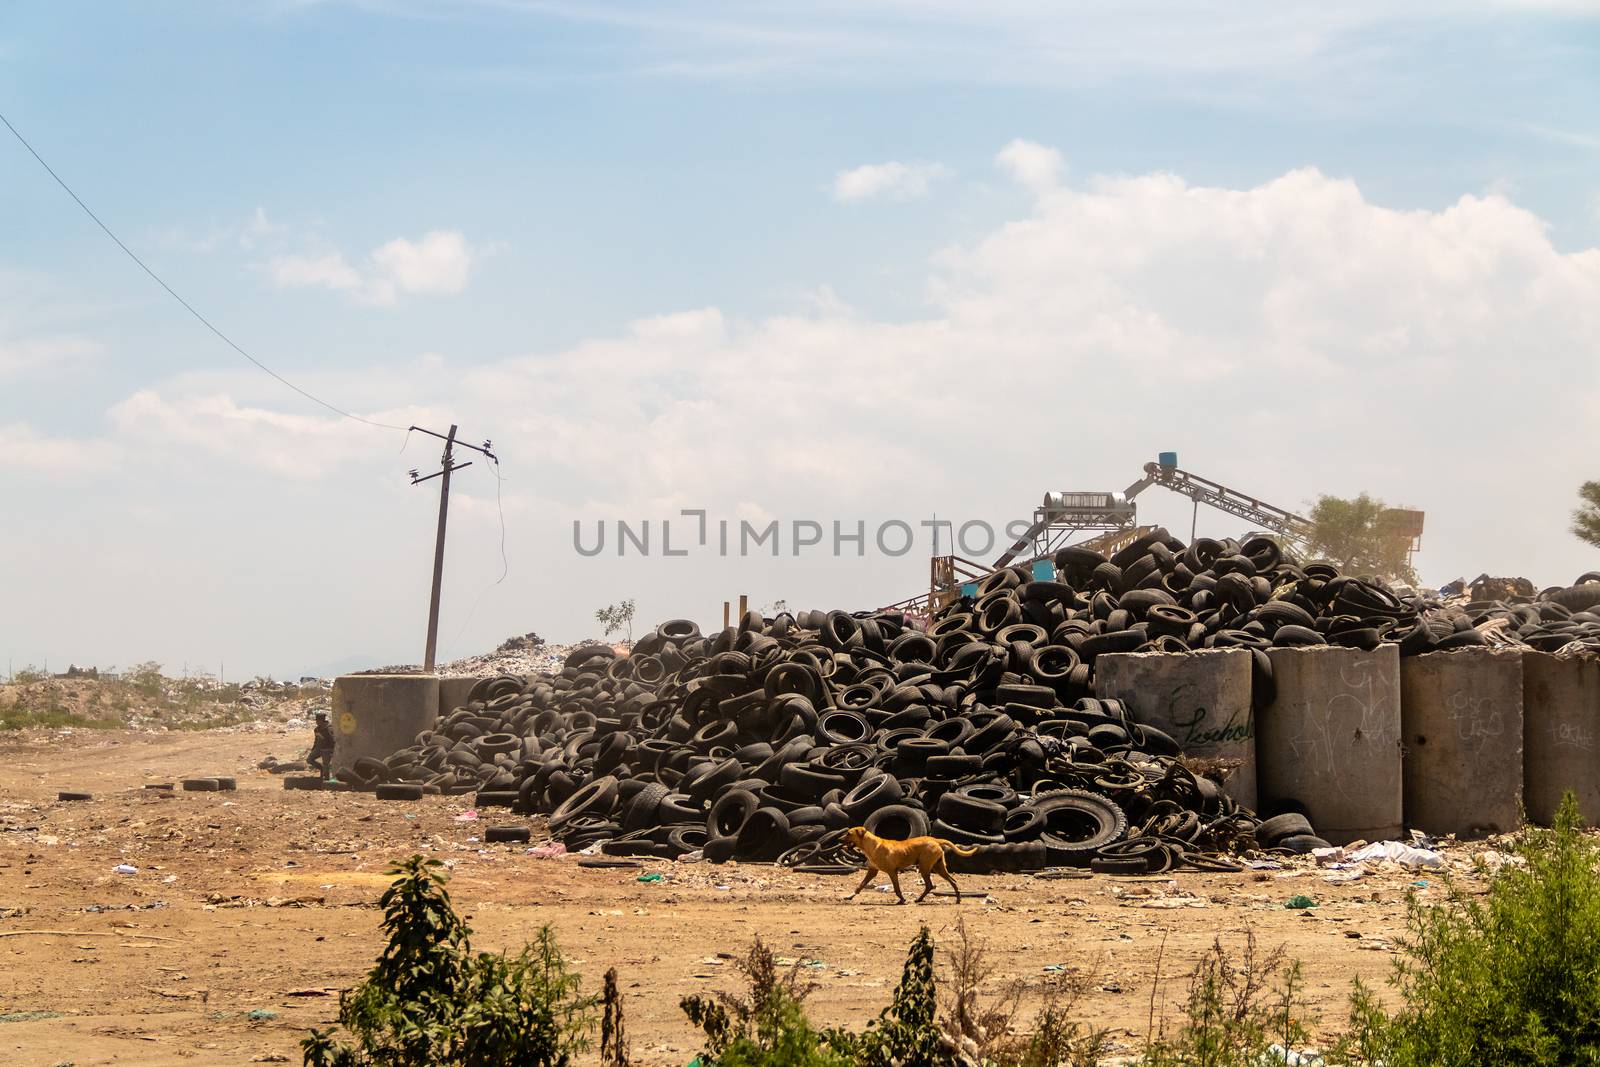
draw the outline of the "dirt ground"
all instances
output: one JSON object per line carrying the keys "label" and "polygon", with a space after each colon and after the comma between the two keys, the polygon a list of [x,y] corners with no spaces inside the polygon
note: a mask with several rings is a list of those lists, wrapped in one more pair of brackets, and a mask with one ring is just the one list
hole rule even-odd
{"label": "dirt ground", "polygon": [[[254,765],[267,753],[289,758],[305,745],[304,731],[254,729],[167,734],[92,731],[0,737],[0,1054],[19,1067],[58,1065],[301,1062],[297,1044],[308,1028],[334,1021],[338,991],[358,981],[381,948],[376,903],[390,862],[421,849],[452,866],[451,892],[481,948],[515,947],[548,922],[590,990],[610,965],[619,969],[635,1058],[643,1064],[682,1067],[699,1047],[677,1004],[683,994],[738,986],[728,954],[739,953],[757,933],[784,956],[800,959],[818,988],[809,1002],[814,1020],[860,1024],[887,1004],[908,946],[921,923],[943,940],[960,914],[1006,976],[1041,982],[1063,972],[1089,977],[1080,1012],[1132,1052],[1154,1019],[1175,1018],[1192,965],[1216,937],[1238,946],[1247,931],[1302,960],[1311,1008],[1331,1026],[1339,1025],[1352,978],[1380,984],[1389,973],[1408,887],[1437,899],[1438,874],[1296,868],[1150,878],[960,877],[967,901],[938,897],[918,907],[898,907],[890,894],[872,891],[845,905],[850,879],[783,872],[769,867],[650,862],[640,869],[581,870],[573,857],[536,859],[524,847],[478,844],[486,819],[465,819],[471,797],[381,803],[370,795],[292,792]],[[238,792],[164,794],[142,786],[210,773],[236,775]],[[1315,909],[1287,910],[1283,902],[1299,893],[1315,898]],[[62,789],[93,792],[89,802],[58,802]],[[1458,867],[1470,861],[1465,846],[1450,855]],[[666,874],[663,882],[636,881],[651,870]]]}

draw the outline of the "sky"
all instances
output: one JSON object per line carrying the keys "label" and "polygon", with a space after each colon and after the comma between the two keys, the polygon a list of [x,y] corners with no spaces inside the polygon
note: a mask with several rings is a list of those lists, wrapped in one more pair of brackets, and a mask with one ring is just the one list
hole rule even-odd
{"label": "sky", "polygon": [[[439,657],[469,656],[529,630],[557,642],[597,635],[596,608],[633,598],[640,629],[674,616],[720,626],[723,602],[866,610],[925,591],[935,520],[967,527],[960,554],[992,560],[981,531],[1027,517],[1046,491],[1121,490],[1162,450],[1193,471],[1288,509],[1359,491],[1428,513],[1417,568],[1430,585],[1485,572],[1565,585],[1600,559],[1567,531],[1579,484],[1600,473],[1600,0],[1344,3],[877,0],[811,3],[309,0],[68,4],[21,1],[0,8],[0,111],[111,229],[202,316],[303,394],[249,364],[124,256],[12,136],[0,128],[0,553],[0,653],[11,666],[161,662],[169,672],[287,675],[421,660],[438,505],[436,441],[404,428],[448,429],[495,452],[453,476]],[[1138,497],[1141,520],[1214,537],[1242,533],[1238,521],[1157,488]]]}

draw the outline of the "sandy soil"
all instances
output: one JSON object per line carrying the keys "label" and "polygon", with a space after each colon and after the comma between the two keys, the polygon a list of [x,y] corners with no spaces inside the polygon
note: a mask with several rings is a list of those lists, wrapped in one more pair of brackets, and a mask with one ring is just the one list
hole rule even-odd
{"label": "sandy soil", "polygon": [[[635,1056],[643,1064],[680,1067],[699,1046],[676,1003],[686,993],[738,986],[732,965],[717,953],[739,953],[758,933],[782,955],[809,961],[815,1020],[859,1024],[887,1003],[908,945],[921,923],[943,938],[960,915],[989,948],[1003,975],[1043,981],[1061,968],[1090,977],[1082,1012],[1132,1051],[1154,1016],[1172,1018],[1184,995],[1187,971],[1216,936],[1235,946],[1253,929],[1263,947],[1282,945],[1303,962],[1312,1009],[1337,1026],[1352,978],[1381,983],[1390,970],[1408,886],[1437,899],[1438,879],[1393,869],[1350,876],[1313,867],[1139,879],[1097,877],[1072,880],[962,876],[964,903],[940,896],[919,907],[897,907],[885,892],[843,904],[849,880],[752,866],[654,863],[637,870],[580,870],[573,857],[535,859],[523,847],[478,844],[485,820],[463,820],[471,798],[432,798],[416,803],[380,802],[368,795],[291,792],[254,765],[265,755],[296,756],[308,738],[258,729],[188,733],[77,732],[69,736],[13,735],[0,740],[0,1051],[19,1067],[55,1065],[300,1062],[298,1042],[309,1027],[328,1025],[337,1013],[337,994],[368,970],[381,946],[375,904],[391,861],[422,849],[449,861],[453,893],[481,948],[517,946],[547,922],[591,990],[609,965],[619,969]],[[142,786],[207,773],[237,775],[238,792],[162,794]],[[1301,892],[1320,906],[1291,912],[1282,903]],[[89,802],[58,802],[62,789],[91,791]],[[656,869],[664,882],[640,884],[636,877]]]}

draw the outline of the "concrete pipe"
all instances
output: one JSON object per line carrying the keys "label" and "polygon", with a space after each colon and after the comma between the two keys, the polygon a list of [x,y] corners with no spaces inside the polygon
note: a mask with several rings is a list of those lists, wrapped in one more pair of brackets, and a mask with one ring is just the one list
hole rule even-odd
{"label": "concrete pipe", "polygon": [[1256,751],[1252,705],[1252,657],[1250,651],[1238,649],[1215,649],[1181,653],[1106,653],[1094,660],[1096,695],[1122,700],[1136,721],[1158,728],[1174,736],[1186,755],[1237,762],[1237,766],[1225,781],[1225,790],[1242,805],[1256,807],[1257,781]]}
{"label": "concrete pipe", "polygon": [[468,676],[470,677],[452,677],[439,679],[439,699],[438,710],[440,717],[444,717],[466,704],[471,689],[481,678]]}
{"label": "concrete pipe", "polygon": [[1384,644],[1371,651],[1333,646],[1270,649],[1277,698],[1257,717],[1256,760],[1262,811],[1303,810],[1320,836],[1334,844],[1397,839],[1404,830],[1399,646]]}
{"label": "concrete pipe", "polygon": [[1478,835],[1489,832],[1509,832],[1520,826],[1523,783],[1522,653],[1511,650],[1496,650],[1480,647],[1406,657],[1401,662],[1401,702],[1404,751],[1404,808],[1407,825],[1430,834]]}
{"label": "concrete pipe", "polygon": [[1542,825],[1551,825],[1565,791],[1574,791],[1579,809],[1588,824],[1600,819],[1600,754],[1600,658],[1589,656],[1564,658],[1540,652],[1523,653],[1524,754],[1523,758],[1525,806],[1529,820]]}
{"label": "concrete pipe", "polygon": [[332,724],[335,736],[334,766],[349,767],[360,757],[383,759],[413,743],[417,734],[433,727],[439,715],[440,693],[439,679],[432,675],[352,675],[336,678],[332,692]]}

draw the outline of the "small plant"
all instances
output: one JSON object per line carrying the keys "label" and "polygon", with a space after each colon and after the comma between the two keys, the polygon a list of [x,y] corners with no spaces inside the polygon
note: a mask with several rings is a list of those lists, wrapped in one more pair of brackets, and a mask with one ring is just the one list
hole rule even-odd
{"label": "small plant", "polygon": [[846,1067],[853,1062],[837,1054],[830,1046],[830,1037],[814,1030],[806,1018],[802,1003],[815,986],[802,981],[798,960],[785,971],[771,951],[758,937],[737,967],[748,983],[748,991],[742,994],[722,992],[712,997],[688,996],[679,1003],[684,1012],[706,1035],[706,1045],[698,1059],[704,1067]]}
{"label": "small plant", "polygon": [[626,599],[617,604],[607,606],[596,611],[594,618],[604,626],[603,634],[608,637],[619,631],[626,631],[626,640],[632,644],[631,627],[635,614],[635,602],[631,599]]}
{"label": "small plant", "polygon": [[1290,1050],[1304,1043],[1308,1036],[1300,1015],[1302,981],[1299,963],[1287,959],[1281,947],[1262,955],[1253,932],[1247,932],[1244,948],[1236,960],[1217,939],[1192,972],[1183,1024],[1172,1038],[1159,1037],[1146,1050],[1140,1062],[1145,1067],[1252,1067],[1265,1061],[1273,1043]]}
{"label": "small plant", "polygon": [[901,979],[890,1005],[858,1035],[830,1031],[830,1041],[849,1054],[851,1063],[857,1067],[899,1067],[915,1063],[924,1067],[942,1067],[956,1063],[954,1043],[947,1038],[937,1022],[937,985],[934,966],[934,943],[927,928],[923,927],[909,950]]}
{"label": "small plant", "polygon": [[444,885],[448,879],[439,861],[414,856],[389,871],[397,877],[380,899],[389,944],[362,984],[340,996],[339,1023],[355,1038],[354,1046],[337,1041],[333,1030],[314,1031],[301,1042],[306,1067],[565,1067],[588,1046],[594,1000],[579,995],[579,979],[568,971],[548,926],[516,956],[470,952],[470,928],[457,916]]}
{"label": "small plant", "polygon": [[971,1060],[1003,1067],[1096,1067],[1108,1050],[1105,1031],[1086,1031],[1072,1017],[1072,1011],[1085,985],[1078,979],[1048,986],[1032,1034],[1016,1033],[1017,1018],[1028,987],[1021,979],[1008,982],[986,1003],[980,989],[995,976],[985,949],[969,933],[963,919],[958,919],[955,944],[945,950],[948,978],[946,1004],[941,1023],[946,1039]]}
{"label": "small plant", "polygon": [[612,968],[605,973],[602,1000],[601,1038],[600,1055],[602,1067],[630,1067],[628,1044],[626,1037],[621,995],[618,987],[616,969]]}
{"label": "small plant", "polygon": [[1477,900],[1448,879],[1445,905],[1428,905],[1414,895],[1408,903],[1410,937],[1403,943],[1393,982],[1404,998],[1404,1007],[1390,1016],[1379,1009],[1369,990],[1358,985],[1352,1004],[1351,1029],[1336,1052],[1344,1063],[1408,1067],[1480,1064],[1600,1064],[1600,843],[1585,835],[1575,798],[1568,792],[1550,830],[1528,829],[1514,848],[1522,863],[1507,863],[1490,875],[1486,897]]}

